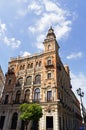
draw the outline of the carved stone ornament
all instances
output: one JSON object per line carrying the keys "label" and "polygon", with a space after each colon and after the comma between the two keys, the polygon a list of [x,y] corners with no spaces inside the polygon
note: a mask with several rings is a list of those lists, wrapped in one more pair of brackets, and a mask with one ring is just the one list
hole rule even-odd
{"label": "carved stone ornament", "polygon": [[51,111],[55,111],[55,107],[54,107],[50,105],[49,105],[45,107],[45,112],[49,112],[50,114]]}

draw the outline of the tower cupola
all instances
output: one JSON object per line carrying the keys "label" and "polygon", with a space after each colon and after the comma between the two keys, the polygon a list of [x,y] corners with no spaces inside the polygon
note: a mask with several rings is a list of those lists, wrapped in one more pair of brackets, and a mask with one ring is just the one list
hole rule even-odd
{"label": "tower cupola", "polygon": [[45,51],[58,51],[59,47],[59,46],[56,40],[56,36],[52,27],[49,28],[51,29],[49,29],[45,39],[44,42],[43,41]]}
{"label": "tower cupola", "polygon": [[49,28],[48,33],[46,37],[48,39],[56,39],[56,37],[53,29],[52,28],[51,26],[50,29]]}

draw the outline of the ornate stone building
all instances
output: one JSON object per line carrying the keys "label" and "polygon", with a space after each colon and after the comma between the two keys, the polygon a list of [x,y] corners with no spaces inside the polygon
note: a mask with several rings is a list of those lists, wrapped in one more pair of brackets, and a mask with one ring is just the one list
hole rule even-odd
{"label": "ornate stone building", "polygon": [[43,43],[44,45],[44,52],[39,54],[27,56],[28,57],[23,57],[11,58],[9,62],[8,71],[6,75],[6,80],[3,94],[2,98],[2,102],[0,106],[0,128],[4,130],[23,130],[23,122],[20,121],[19,116],[20,114],[19,109],[19,105],[24,102],[29,102],[27,103],[35,102],[40,103],[42,107],[43,113],[43,115],[39,122],[39,130],[77,130],[81,122],[81,116],[79,102],[76,97],[72,90],[72,85],[71,87],[69,68],[67,65],[64,66],[59,56],[59,46],[56,40],[56,37],[53,29],[51,27],[48,31],[47,35]]}
{"label": "ornate stone building", "polygon": [[2,93],[4,88],[5,78],[3,72],[1,68],[1,65],[0,68],[0,100],[1,102]]}

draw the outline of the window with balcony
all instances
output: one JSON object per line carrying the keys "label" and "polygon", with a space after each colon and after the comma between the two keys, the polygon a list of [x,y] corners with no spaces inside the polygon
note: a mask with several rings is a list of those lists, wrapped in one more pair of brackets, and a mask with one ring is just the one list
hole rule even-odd
{"label": "window with balcony", "polygon": [[34,91],[34,99],[35,101],[39,101],[40,99],[40,89],[38,88],[37,87]]}
{"label": "window with balcony", "polygon": [[52,99],[52,91],[50,90],[51,91],[47,91],[47,101],[51,101]]}
{"label": "window with balcony", "polygon": [[47,61],[47,65],[51,65],[51,63],[52,63],[50,59]]}
{"label": "window with balcony", "polygon": [[46,61],[45,67],[48,68],[53,68],[54,66],[53,62],[53,58],[52,57],[48,57]]}
{"label": "window with balcony", "polygon": [[47,77],[47,79],[51,79],[51,72],[48,72]]}

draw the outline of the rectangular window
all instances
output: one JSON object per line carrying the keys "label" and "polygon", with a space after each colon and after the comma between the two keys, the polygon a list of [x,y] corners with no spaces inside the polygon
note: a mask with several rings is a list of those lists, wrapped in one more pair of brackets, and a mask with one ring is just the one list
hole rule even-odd
{"label": "rectangular window", "polygon": [[50,79],[51,79],[51,73],[48,73],[47,78]]}
{"label": "rectangular window", "polygon": [[52,99],[52,91],[47,91],[47,101],[51,101]]}

